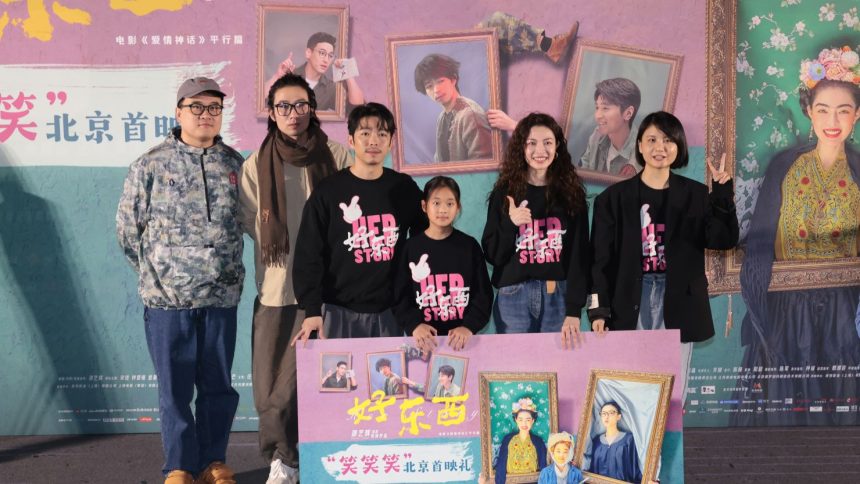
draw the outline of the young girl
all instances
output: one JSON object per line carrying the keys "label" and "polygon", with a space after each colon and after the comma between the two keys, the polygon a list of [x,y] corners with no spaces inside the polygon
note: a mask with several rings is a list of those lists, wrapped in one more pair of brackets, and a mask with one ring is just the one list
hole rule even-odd
{"label": "young girl", "polygon": [[493,265],[492,283],[499,289],[494,312],[497,333],[554,332],[561,330],[564,322],[563,341],[567,344],[566,336],[578,335],[580,314],[587,295],[589,270],[588,217],[583,185],[572,164],[562,129],[550,115],[532,112],[518,123],[507,148],[498,179],[489,197],[489,208],[482,241],[487,260]]}
{"label": "young girl", "polygon": [[462,350],[472,335],[481,330],[488,322],[492,303],[492,289],[481,249],[476,240],[453,227],[453,223],[460,210],[460,188],[454,179],[438,175],[426,183],[421,205],[429,220],[429,226],[424,232],[412,237],[406,242],[395,277],[395,317],[407,333],[413,336],[418,347],[425,353],[436,349],[436,335],[448,335],[447,344],[454,350]]}
{"label": "young girl", "polygon": [[595,200],[593,222],[594,261],[592,274],[595,299],[589,312],[593,331],[679,328],[682,345],[681,395],[686,395],[686,378],[693,343],[706,340],[714,335],[705,274],[705,249],[728,249],[734,247],[738,239],[738,228],[730,174],[725,171],[725,154],[718,167],[708,162],[714,183],[711,194],[703,184],[675,174],[670,170],[686,166],[689,160],[683,126],[674,115],[662,111],[649,114],[642,120],[637,136],[636,160],[643,169],[640,175],[607,187]]}

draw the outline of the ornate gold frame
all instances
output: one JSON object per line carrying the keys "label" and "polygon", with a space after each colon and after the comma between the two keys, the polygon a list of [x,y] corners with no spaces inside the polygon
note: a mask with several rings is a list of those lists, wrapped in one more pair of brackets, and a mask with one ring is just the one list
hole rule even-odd
{"label": "ornate gold frame", "polygon": [[[709,157],[718,160],[722,153],[728,153],[726,169],[734,173],[736,145],[735,105],[736,47],[738,43],[737,22],[737,12],[738,0],[707,0],[707,63],[706,150]],[[813,262],[785,261],[774,262],[769,290],[776,291],[857,285],[860,280],[860,258],[841,258]],[[740,292],[740,272],[743,259],[743,249],[726,251],[708,251],[706,258],[706,272],[709,282],[709,292],[713,295]],[[710,171],[706,170],[707,185],[711,184]]]}
{"label": "ornate gold frame", "polygon": [[[590,375],[577,437],[574,456],[574,463],[582,469],[583,459],[592,424],[593,405],[598,381],[602,379],[613,380],[619,380],[660,385],[660,396],[651,431],[643,475],[642,484],[646,483],[656,478],[656,473],[659,467],[663,439],[671,397],[674,375],[668,374],[600,369],[592,369]],[[626,482],[623,481],[583,471],[591,483],[606,483],[617,484]]]}
{"label": "ornate gold frame", "polygon": [[[455,381],[459,380],[463,383],[460,385],[461,395],[465,393],[466,377],[468,368],[469,358],[448,354],[438,354],[434,352],[428,364],[428,369],[426,378],[424,398],[427,400],[432,400],[435,388],[431,388],[431,383],[433,379],[434,369],[434,364],[437,358],[444,358],[463,361],[463,369],[462,374],[458,379],[455,374]],[[438,373],[438,368],[434,371]]]}
{"label": "ornate gold frame", "polygon": [[[328,356],[340,355],[342,360],[346,361],[349,369],[355,370],[352,364],[352,352],[344,352],[320,352],[320,380],[322,381],[326,373],[326,369],[324,366],[324,358]],[[347,380],[347,386],[344,388],[329,388],[323,387],[322,383],[320,383],[319,392],[350,392],[352,389]]]}
{"label": "ornate gold frame", "polygon": [[[264,118],[268,116],[265,99],[269,92],[263,92],[264,84],[267,79],[263,71],[265,27],[265,15],[269,12],[292,12],[297,15],[304,14],[329,14],[338,17],[338,27],[337,37],[339,41],[335,48],[337,59],[347,58],[349,14],[349,6],[322,6],[273,4],[263,3],[258,5],[258,31],[256,93],[255,101],[257,116]],[[318,118],[322,120],[342,121],[346,119],[346,94],[343,83],[336,83],[335,110],[316,111]],[[300,57],[304,59],[304,54]]]}
{"label": "ornate gold frame", "polygon": [[[485,40],[489,70],[488,74],[490,109],[500,109],[498,38],[496,29],[472,29],[472,30],[438,32],[386,36],[386,63],[388,90],[392,110],[395,116],[397,126],[403,126],[399,87],[399,72],[397,58],[397,49],[402,46],[443,43],[474,40]],[[404,150],[403,129],[397,129],[395,136],[395,145],[392,151],[393,163],[396,170],[418,176],[448,173],[462,173],[497,170],[502,157],[502,142],[500,130],[492,129],[492,159],[471,160],[423,163],[410,163],[405,159]],[[432,116],[437,116],[435,111]]]}
{"label": "ornate gold frame", "polygon": [[[407,367],[406,356],[404,350],[392,350],[388,351],[385,351],[366,353],[368,397],[370,398],[376,390],[373,388],[371,376],[376,370],[375,368],[371,366],[371,358],[375,356],[387,356],[391,359],[393,364],[394,355],[398,355],[402,370],[401,378],[406,377]],[[408,394],[408,388],[401,380],[399,393],[392,396],[396,399],[405,399]]]}
{"label": "ornate gold frame", "polygon": [[[683,60],[681,55],[658,52],[630,46],[599,41],[577,40],[573,59],[568,69],[564,93],[564,102],[562,111],[564,132],[566,136],[570,132],[576,94],[579,88],[579,75],[585,52],[590,51],[607,53],[619,56],[669,64],[670,68],[662,109],[669,112],[673,110],[677,94]],[[619,176],[585,169],[577,169],[578,173],[586,180],[606,184],[612,184],[625,178]]]}
{"label": "ornate gold frame", "polygon": [[[493,460],[492,436],[490,428],[490,399],[489,386],[490,382],[513,382],[518,381],[547,383],[549,387],[549,413],[550,433],[558,433],[558,403],[557,374],[553,372],[479,372],[480,421],[481,427],[481,449],[482,473],[494,482],[495,476],[495,470],[492,464]],[[506,484],[531,483],[536,482],[539,476],[539,472],[514,476],[507,476]],[[543,463],[542,468],[548,463]]]}

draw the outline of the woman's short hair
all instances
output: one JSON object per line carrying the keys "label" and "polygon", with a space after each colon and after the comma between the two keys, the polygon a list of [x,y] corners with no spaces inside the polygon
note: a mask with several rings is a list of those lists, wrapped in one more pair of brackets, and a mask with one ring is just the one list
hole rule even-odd
{"label": "woman's short hair", "polygon": [[687,166],[689,159],[688,147],[683,126],[678,118],[672,114],[664,111],[659,111],[648,114],[642,121],[637,134],[637,146],[635,152],[635,157],[637,162],[641,167],[645,167],[645,160],[638,146],[641,141],[645,131],[650,127],[653,126],[665,134],[677,147],[677,157],[670,167],[672,169],[678,169]]}
{"label": "woman's short hair", "polygon": [[611,406],[615,408],[619,415],[623,414],[621,408],[618,403],[612,400],[611,400],[602,404],[600,407],[601,411],[604,407],[609,406]]}

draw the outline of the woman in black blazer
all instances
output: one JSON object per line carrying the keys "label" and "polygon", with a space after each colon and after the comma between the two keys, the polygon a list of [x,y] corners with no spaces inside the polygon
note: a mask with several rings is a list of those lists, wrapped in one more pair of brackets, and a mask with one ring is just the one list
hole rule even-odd
{"label": "woman in black blazer", "polygon": [[714,335],[707,289],[704,249],[729,249],[737,245],[738,225],[734,203],[731,175],[725,171],[725,154],[717,167],[707,160],[714,182],[712,192],[703,184],[675,174],[670,170],[686,166],[689,160],[683,126],[674,115],[661,111],[649,114],[641,123],[637,136],[636,160],[644,169],[639,175],[608,187],[595,199],[592,235],[593,264],[592,269],[594,300],[588,312],[593,331],[647,329],[681,329],[683,388],[686,393],[686,376],[692,343],[706,340]]}

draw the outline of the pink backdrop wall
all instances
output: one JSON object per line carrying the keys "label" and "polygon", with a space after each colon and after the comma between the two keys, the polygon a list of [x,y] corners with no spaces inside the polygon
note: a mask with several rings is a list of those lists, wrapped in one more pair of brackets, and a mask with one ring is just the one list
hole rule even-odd
{"label": "pink backdrop wall", "polygon": [[[368,99],[389,104],[385,68],[385,35],[392,34],[469,28],[493,11],[500,10],[522,18],[552,35],[566,31],[574,20],[580,21],[579,37],[625,44],[684,55],[675,112],[685,124],[691,146],[704,145],[705,61],[705,2],[668,0],[600,2],[572,1],[479,1],[441,0],[430,2],[337,1],[319,0],[316,4],[349,5],[351,21],[349,55],[358,59],[360,74],[359,82]],[[0,47],[3,63],[54,64],[78,63],[90,65],[143,64],[231,61],[224,74],[234,85],[237,104],[235,132],[239,149],[255,149],[264,136],[265,124],[254,117],[254,103],[257,54],[257,2],[245,0],[197,0],[180,12],[156,12],[139,18],[127,11],[92,9],[92,26],[69,25],[53,17],[54,37],[63,41],[43,43],[25,38],[18,28],[7,26]],[[556,66],[540,56],[513,59],[502,72],[503,106],[515,119],[535,109],[561,118],[562,98],[569,57]],[[117,35],[189,35],[242,34],[242,46],[204,46],[125,48],[115,45]],[[326,128],[335,139],[346,140],[346,123],[327,123]],[[26,9],[25,1],[6,7],[12,17]],[[96,50],[90,46],[103,44],[105,48]]]}

